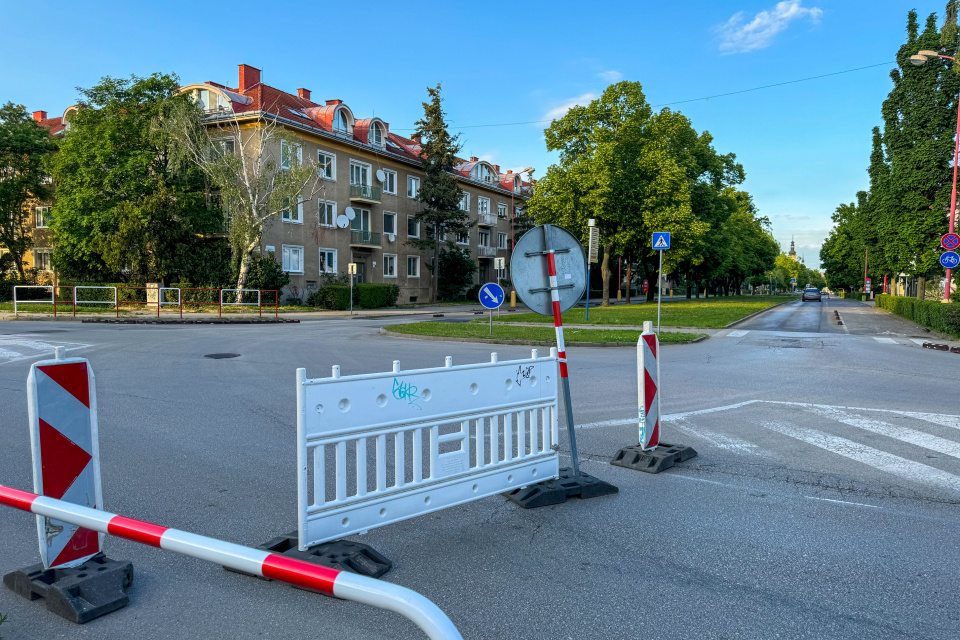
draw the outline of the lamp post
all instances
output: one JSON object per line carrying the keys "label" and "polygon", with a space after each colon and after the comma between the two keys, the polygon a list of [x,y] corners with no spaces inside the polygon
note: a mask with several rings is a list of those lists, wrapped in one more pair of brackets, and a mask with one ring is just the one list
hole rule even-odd
{"label": "lamp post", "polygon": [[[511,256],[515,245],[515,236],[514,232],[515,226],[515,219],[516,215],[514,201],[514,195],[516,192],[516,188],[512,183],[511,188],[510,231],[510,238],[511,246],[510,250]],[[532,167],[528,167],[512,176],[514,181],[525,173],[532,174],[536,170]],[[511,277],[511,293],[515,290],[513,286],[513,281]]]}
{"label": "lamp post", "polygon": [[[958,97],[958,109],[955,151],[953,170],[953,183],[949,221],[949,232],[953,234],[955,227],[955,223],[957,196],[958,161],[960,159],[960,97]],[[910,62],[916,66],[921,66],[927,62],[930,58],[939,58],[956,62],[953,57],[942,55],[930,50],[921,50],[917,54],[910,57]],[[946,268],[946,280],[944,296],[944,302],[950,302],[951,288],[952,269]]]}

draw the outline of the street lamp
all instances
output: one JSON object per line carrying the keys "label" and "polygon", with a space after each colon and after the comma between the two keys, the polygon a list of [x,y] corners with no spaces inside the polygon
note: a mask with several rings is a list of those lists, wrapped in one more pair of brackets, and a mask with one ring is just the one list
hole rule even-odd
{"label": "street lamp", "polygon": [[[951,202],[949,222],[949,232],[953,234],[955,225],[957,194],[957,180],[958,174],[957,167],[960,156],[960,97],[958,97],[958,109],[955,154],[953,168],[953,185],[951,197]],[[921,50],[917,54],[910,57],[910,62],[916,66],[921,66],[934,57],[952,61],[956,61],[953,57],[942,55],[930,50]],[[944,296],[944,302],[950,302],[951,290],[952,269],[946,268],[946,280]]]}

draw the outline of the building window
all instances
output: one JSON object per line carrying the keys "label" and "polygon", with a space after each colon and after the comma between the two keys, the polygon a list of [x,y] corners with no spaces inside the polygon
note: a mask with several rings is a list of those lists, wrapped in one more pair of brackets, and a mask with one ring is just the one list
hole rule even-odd
{"label": "building window", "polygon": [[384,212],[383,215],[383,233],[388,234],[397,234],[396,225],[396,213]]}
{"label": "building window", "polygon": [[394,254],[383,254],[383,276],[386,278],[397,278],[396,267],[396,260],[397,256]]}
{"label": "building window", "polygon": [[468,192],[464,192],[460,204],[460,209],[464,211],[470,211],[470,195]]}
{"label": "building window", "polygon": [[318,173],[322,178],[330,180],[336,180],[336,156],[322,151],[318,151]]}
{"label": "building window", "polygon": [[383,193],[396,194],[396,172],[388,170],[384,170]]}
{"label": "building window", "polygon": [[331,273],[337,273],[337,250],[330,248],[321,248],[319,250],[319,270],[320,274]]}
{"label": "building window", "polygon": [[490,202],[489,198],[482,197],[478,197],[478,215],[483,216],[488,214],[490,209]]}
{"label": "building window", "polygon": [[281,160],[280,165],[282,170],[287,170],[295,166],[300,166],[302,163],[302,146],[298,144],[289,143],[285,140],[281,140]]}
{"label": "building window", "polygon": [[417,198],[419,193],[420,183],[420,178],[412,176],[408,176],[407,185],[407,198]]}
{"label": "building window", "polygon": [[508,211],[508,205],[499,202],[498,207],[498,217],[502,219],[506,219]]}
{"label": "building window", "polygon": [[370,181],[371,165],[351,160],[350,165],[350,185],[359,185],[370,186]]}
{"label": "building window", "polygon": [[416,219],[414,215],[409,215],[408,220],[407,229],[408,237],[415,238],[420,238],[420,221]]}
{"label": "building window", "polygon": [[469,244],[469,236],[467,231],[457,231],[457,244]]}
{"label": "building window", "polygon": [[235,155],[235,139],[232,137],[223,137],[223,138],[212,139],[208,158],[212,163],[218,160],[222,157]]}
{"label": "building window", "polygon": [[369,144],[382,147],[383,145],[383,131],[380,125],[376,123],[372,123],[369,134]]}
{"label": "building window", "polygon": [[480,230],[478,240],[478,245],[482,247],[490,247],[490,231]]}
{"label": "building window", "polygon": [[319,200],[319,213],[318,218],[320,226],[331,227],[335,226],[335,223],[337,215],[337,203],[334,201]]}
{"label": "building window", "polygon": [[282,270],[289,273],[303,273],[303,246],[298,246],[282,245]]}
{"label": "building window", "polygon": [[284,198],[283,203],[283,208],[281,212],[282,219],[284,222],[288,222],[302,224],[303,220],[303,201],[299,201],[295,207],[290,205],[290,198]]}
{"label": "building window", "polygon": [[33,249],[34,264],[34,268],[41,271],[51,271],[51,254],[50,249]]}
{"label": "building window", "polygon": [[334,116],[333,129],[338,133],[350,133],[350,128],[349,119],[347,113],[344,109],[338,109]]}
{"label": "building window", "polygon": [[507,233],[498,233],[498,238],[497,249],[507,249]]}
{"label": "building window", "polygon": [[40,229],[47,228],[52,218],[50,213],[51,207],[49,206],[38,206],[36,209],[36,228]]}
{"label": "building window", "polygon": [[407,278],[420,278],[420,256],[407,256]]}

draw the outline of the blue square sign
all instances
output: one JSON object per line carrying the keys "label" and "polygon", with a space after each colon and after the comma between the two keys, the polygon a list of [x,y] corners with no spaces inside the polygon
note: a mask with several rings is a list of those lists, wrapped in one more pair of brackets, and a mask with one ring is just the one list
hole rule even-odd
{"label": "blue square sign", "polygon": [[654,232],[652,240],[653,248],[655,250],[670,250],[670,232]]}

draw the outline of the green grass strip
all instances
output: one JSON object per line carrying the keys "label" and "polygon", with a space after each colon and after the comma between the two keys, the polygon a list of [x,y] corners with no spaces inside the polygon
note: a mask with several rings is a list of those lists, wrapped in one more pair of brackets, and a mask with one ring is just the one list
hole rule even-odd
{"label": "green grass strip", "polygon": [[[416,335],[444,337],[541,341],[550,342],[555,341],[555,332],[553,327],[494,326],[492,337],[488,325],[469,323],[420,322],[416,323],[390,325],[383,328],[389,332]],[[564,338],[568,342],[613,343],[636,343],[641,332],[627,329],[621,330],[587,329],[564,328]],[[686,343],[703,336],[705,334],[671,332],[660,333],[660,343]]]}

